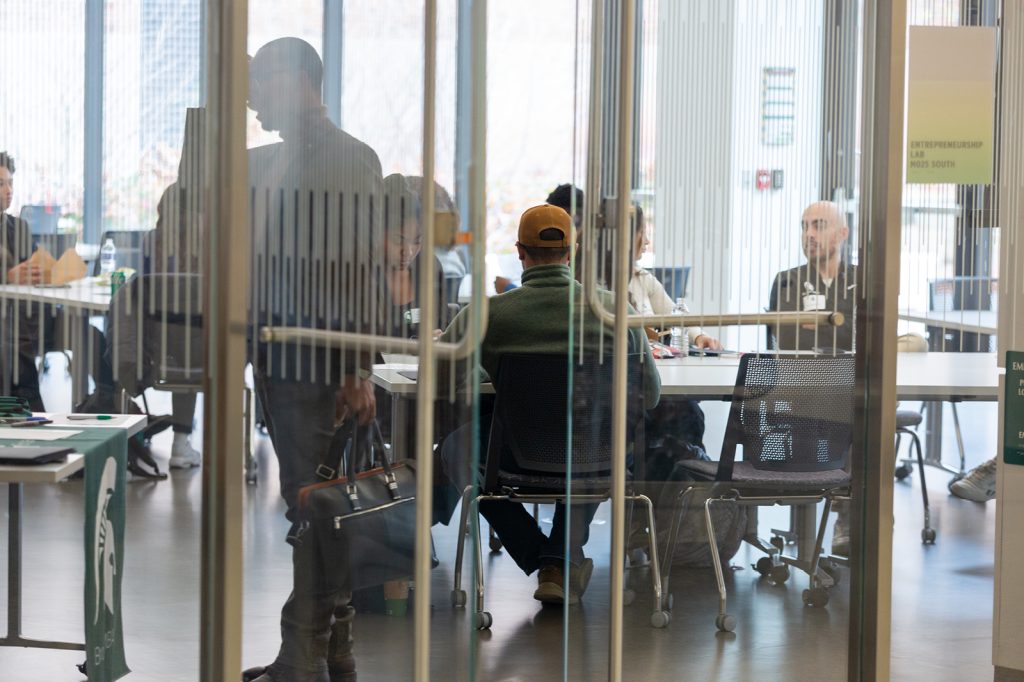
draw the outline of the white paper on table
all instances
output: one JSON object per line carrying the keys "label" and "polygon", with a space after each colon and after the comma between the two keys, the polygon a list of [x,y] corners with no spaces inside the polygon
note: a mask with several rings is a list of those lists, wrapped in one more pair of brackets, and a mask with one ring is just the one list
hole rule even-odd
{"label": "white paper on table", "polygon": [[55,441],[75,435],[80,434],[81,430],[51,429],[47,429],[43,427],[0,427],[0,439],[21,440]]}

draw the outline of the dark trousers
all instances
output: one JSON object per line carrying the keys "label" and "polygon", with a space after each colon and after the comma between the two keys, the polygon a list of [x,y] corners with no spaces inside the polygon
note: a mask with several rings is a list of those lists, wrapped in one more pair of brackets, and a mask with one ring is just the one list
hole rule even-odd
{"label": "dark trousers", "polygon": [[[589,527],[598,508],[597,504],[568,504],[556,503],[551,532],[545,535],[534,518],[521,503],[502,500],[486,500],[480,502],[479,509],[519,567],[528,575],[544,565],[559,565],[564,562],[568,543],[568,561],[577,567],[584,559],[583,547],[589,539]],[[447,475],[460,492],[472,482],[471,474],[473,454],[470,424],[464,424],[447,437],[441,447],[442,464]],[[491,414],[481,414],[480,419],[478,451],[480,460],[476,470],[477,483],[482,483],[491,419]]]}
{"label": "dark trousers", "polygon": [[172,393],[172,409],[171,422],[174,433],[178,433],[191,434],[193,430],[194,416],[197,399],[197,394],[193,392],[188,393]]}
{"label": "dark trousers", "polygon": [[[286,517],[294,523],[298,521],[298,492],[301,487],[318,481],[315,472],[323,454],[329,447],[334,431],[335,390],[333,386],[272,379],[256,371],[255,384],[263,409],[265,422],[279,461],[281,493],[287,504]],[[335,607],[345,607],[351,600],[351,593],[332,587],[324,572],[324,564],[312,533],[306,533],[299,544],[293,547],[293,590],[282,608],[281,621],[282,644],[275,663],[296,670],[313,672],[326,670],[326,656]]]}

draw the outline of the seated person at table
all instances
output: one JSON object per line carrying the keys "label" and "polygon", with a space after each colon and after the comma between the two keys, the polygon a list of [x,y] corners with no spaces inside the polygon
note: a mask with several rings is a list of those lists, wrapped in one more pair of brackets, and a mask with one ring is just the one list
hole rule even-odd
{"label": "seated person at table", "polygon": [[[634,219],[632,223],[634,239],[633,244],[632,261],[636,264],[629,282],[629,302],[640,314],[653,316],[672,314],[675,305],[663,286],[651,272],[639,266],[638,262],[649,244],[643,212],[639,205],[634,204]],[[721,350],[722,346],[719,340],[704,333],[700,326],[686,327],[689,345],[704,349]],[[664,335],[660,332],[656,331],[657,338]]]}
{"label": "seated person at table", "polygon": [[[432,324],[426,324],[420,318],[419,302],[421,297],[419,271],[422,242],[421,198],[422,178],[391,174],[384,179],[385,220],[384,261],[379,287],[378,334],[401,338],[415,338],[421,333],[431,332],[439,336],[451,316],[443,298],[444,276],[440,263],[436,263],[435,294],[436,313]],[[434,496],[433,521],[447,524],[458,502],[458,495],[451,495],[451,487],[438,467],[434,470],[438,475]],[[392,442],[392,399],[383,388],[375,386],[377,419],[385,440]],[[435,408],[436,432],[449,433],[453,427],[447,401],[438,401]],[[416,429],[414,419],[398,427],[405,429],[404,442],[410,446],[409,452],[399,453],[399,457],[412,456]],[[443,204],[442,194],[447,197],[445,190],[435,182],[435,207]],[[378,356],[376,362],[384,362],[383,357]],[[409,414],[416,414],[414,406]]]}
{"label": "seated person at table", "polygon": [[[0,394],[8,389],[12,395],[25,398],[33,411],[44,411],[35,358],[39,354],[61,349],[58,339],[63,337],[57,325],[58,318],[52,305],[18,304],[17,309],[17,324],[5,325],[0,342]],[[34,250],[33,241],[28,222],[7,214],[13,199],[13,175],[15,171],[15,160],[6,152],[0,152],[0,283],[34,285],[43,282],[43,269],[29,261]],[[99,390],[113,390],[113,379],[107,364],[101,362],[104,345],[102,334],[94,327],[88,325],[88,346],[92,351],[92,361],[89,368]],[[16,351],[15,366],[11,366],[12,346]]]}
{"label": "seated person at table", "polygon": [[[582,190],[569,183],[559,185],[550,192],[546,200],[547,204],[561,208],[572,216],[574,227],[576,231],[577,247],[580,245],[581,231],[583,219],[583,210],[584,194]],[[495,280],[495,291],[500,294],[518,287],[513,280],[503,276],[498,276]],[[582,279],[580,255],[578,251],[575,257],[576,265],[576,277],[578,282]]]}
{"label": "seated person at table", "polygon": [[[855,266],[843,263],[843,246],[849,234],[846,218],[835,202],[819,201],[808,206],[801,216],[801,244],[808,263],[777,274],[772,285],[768,311],[832,310],[844,313],[846,320],[841,327],[813,324],[768,326],[770,346],[779,351],[808,351],[816,348],[827,352],[852,350],[856,270]],[[833,507],[837,513],[832,542],[832,554],[848,555],[850,541],[847,502],[837,502]]]}
{"label": "seated person at table", "polygon": [[845,323],[841,326],[807,324],[795,325],[768,325],[769,346],[777,350],[788,351],[820,349],[824,351],[851,351],[853,347],[853,327],[856,275],[856,266],[843,263],[843,247],[849,235],[849,230],[845,216],[835,202],[819,201],[808,206],[801,217],[801,244],[808,263],[778,273],[772,283],[768,311],[822,310],[837,311],[845,314]]}
{"label": "seated person at table", "polygon": [[[568,265],[576,244],[572,221],[564,210],[546,204],[528,209],[521,217],[516,247],[524,268],[521,287],[491,300],[486,334],[482,341],[479,355],[482,368],[492,379],[496,377],[502,355],[507,352],[547,354],[568,353],[571,331],[575,348],[596,349],[602,335],[608,350],[613,342],[613,328],[603,324],[583,302],[582,287],[572,279]],[[582,553],[597,505],[556,505],[551,533],[545,536],[534,518],[518,502],[483,500],[478,507],[519,567],[528,575],[539,569],[538,586],[533,598],[546,603],[577,603],[587,587],[594,563]],[[462,490],[471,483],[471,423],[458,428],[442,443],[441,460],[448,476]],[[660,379],[644,334],[638,329],[629,330],[630,352],[644,352],[644,401],[647,408],[655,407],[660,395]],[[485,453],[492,416],[481,413],[479,426],[480,452]],[[446,330],[441,341],[456,342],[464,310]],[[568,517],[570,577],[567,585],[562,570],[566,555],[566,522]],[[606,307],[613,308],[612,294],[601,292]],[[575,312],[570,316],[570,304]]]}
{"label": "seated person at table", "polygon": [[[419,258],[422,246],[422,231],[420,187],[421,178],[405,177],[399,174],[391,174],[384,179],[385,202],[384,217],[385,234],[384,247],[384,267],[381,273],[380,325],[382,335],[404,338],[416,338],[421,331],[439,331],[445,327],[448,316],[446,304],[440,297],[443,286],[443,271],[439,263],[435,263],[435,277],[438,296],[434,321],[428,325],[420,320],[420,295]],[[444,190],[437,185],[438,194]]]}

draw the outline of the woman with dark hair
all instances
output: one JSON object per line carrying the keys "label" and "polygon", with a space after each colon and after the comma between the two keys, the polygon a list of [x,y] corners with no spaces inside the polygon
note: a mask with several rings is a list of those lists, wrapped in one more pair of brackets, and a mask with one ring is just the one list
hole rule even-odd
{"label": "woman with dark hair", "polygon": [[384,179],[384,266],[382,270],[379,331],[381,335],[415,339],[424,329],[437,333],[445,327],[449,315],[444,301],[440,296],[443,286],[443,271],[439,264],[435,264],[437,293],[436,308],[437,313],[432,323],[426,324],[420,318],[420,291],[419,258],[423,243],[419,178],[406,177],[399,174],[391,174]]}
{"label": "woman with dark hair", "polygon": [[[393,337],[412,338],[424,333],[440,334],[447,326],[452,316],[443,298],[444,276],[441,265],[436,263],[435,293],[436,313],[432,322],[423,321],[420,312],[421,295],[419,267],[423,242],[422,227],[422,178],[392,174],[384,179],[384,264],[380,289],[379,334]],[[435,498],[434,520],[447,523],[457,501],[448,499],[448,486],[439,481]],[[387,440],[391,441],[391,397],[377,387],[377,419]],[[447,433],[452,419],[447,401],[439,401],[435,412],[437,433]],[[452,206],[444,189],[435,183],[435,207],[442,211]],[[415,423],[398,426],[406,429],[404,442],[412,445],[415,441]],[[433,252],[428,250],[424,257],[434,258]],[[410,453],[397,453],[398,457],[412,456]]]}
{"label": "woman with dark hair", "polygon": [[[628,288],[630,304],[641,314],[651,316],[672,314],[675,304],[669,296],[664,287],[651,272],[636,264],[631,275]],[[634,204],[632,225],[633,235],[631,262],[636,263],[647,249],[649,241],[647,237],[643,211],[638,204]],[[699,327],[687,327],[688,344],[703,349],[718,350],[722,349],[721,342],[707,334]],[[663,336],[663,332],[656,335]],[[685,301],[683,305],[685,312]]]}

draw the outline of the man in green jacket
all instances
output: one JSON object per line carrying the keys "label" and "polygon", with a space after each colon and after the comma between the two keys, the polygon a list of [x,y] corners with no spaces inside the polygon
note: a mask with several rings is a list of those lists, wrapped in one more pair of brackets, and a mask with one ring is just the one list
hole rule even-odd
{"label": "man in green jacket", "polygon": [[[571,337],[574,351],[612,355],[614,329],[604,324],[586,306],[581,285],[573,279],[569,266],[577,244],[572,219],[563,209],[548,204],[528,209],[521,217],[516,247],[524,268],[521,287],[491,299],[486,333],[480,347],[480,367],[494,380],[504,353],[565,354],[568,362]],[[528,576],[538,569],[538,587],[533,598],[546,603],[577,603],[585,590],[592,570],[592,561],[582,554],[597,505],[556,505],[550,536],[543,533],[535,520],[521,504],[505,501],[483,501],[478,507],[515,561]],[[453,432],[440,448],[444,470],[460,491],[470,484],[471,449],[469,424]],[[629,331],[629,353],[643,353],[644,407],[650,410],[660,398],[660,378],[642,330],[635,328]],[[481,470],[485,459],[491,415],[482,411],[479,430]],[[447,329],[441,341],[454,342],[465,327],[463,310]],[[570,571],[568,591],[562,571],[565,559],[567,521]],[[603,290],[599,294],[606,308],[613,309],[614,295]]]}

